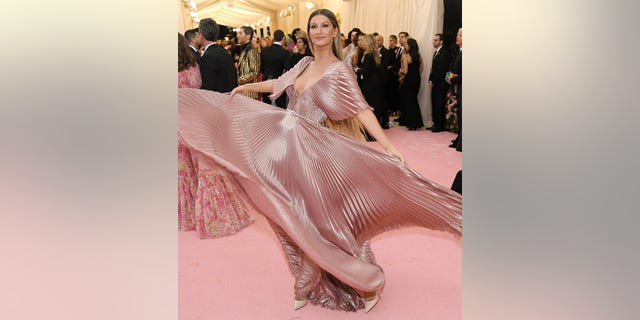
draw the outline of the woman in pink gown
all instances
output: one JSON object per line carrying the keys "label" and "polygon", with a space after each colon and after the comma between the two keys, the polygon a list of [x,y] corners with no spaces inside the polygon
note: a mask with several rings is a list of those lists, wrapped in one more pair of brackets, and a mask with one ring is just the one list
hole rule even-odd
{"label": "woman in pink gown", "polygon": [[[255,220],[248,214],[246,205],[241,198],[242,194],[224,169],[211,160],[195,150],[191,151],[178,140],[178,225],[180,231],[197,231],[199,238],[215,238],[234,234]],[[178,88],[201,88],[201,81],[199,67],[191,53],[184,36],[178,33]]]}
{"label": "woman in pink gown", "polygon": [[[294,308],[300,308],[309,301],[329,308],[353,311],[363,308],[368,311],[377,303],[384,281],[383,271],[375,262],[369,243],[372,237],[385,231],[406,226],[418,226],[450,233],[457,237],[461,236],[462,209],[460,195],[423,177],[404,164],[403,158],[386,136],[360,91],[353,73],[341,59],[340,32],[335,15],[330,10],[318,9],[310,15],[307,28],[315,58],[306,56],[293,68],[278,79],[243,85],[233,90],[230,95],[194,89],[179,89],[179,135],[189,150],[196,151],[224,168],[259,212],[265,216],[281,242],[294,278]],[[273,100],[286,91],[290,99],[287,111],[243,96],[246,91],[271,92]],[[358,139],[326,127],[330,125],[348,133],[359,127],[360,122],[388,153],[383,153],[363,143],[361,132]]]}
{"label": "woman in pink gown", "polygon": [[202,82],[198,64],[190,50],[193,50],[188,45],[186,39],[182,34],[178,33],[178,88],[201,88]]}

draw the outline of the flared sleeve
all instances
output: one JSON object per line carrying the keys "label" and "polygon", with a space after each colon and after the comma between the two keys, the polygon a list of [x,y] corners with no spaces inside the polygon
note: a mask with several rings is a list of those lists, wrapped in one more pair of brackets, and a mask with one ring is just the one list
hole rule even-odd
{"label": "flared sleeve", "polygon": [[354,72],[344,63],[336,63],[334,68],[327,73],[319,82],[314,91],[312,97],[314,103],[325,112],[329,119],[336,121],[347,119],[353,117],[359,112],[365,109],[374,110],[367,103],[356,80]]}
{"label": "flared sleeve", "polygon": [[274,80],[272,92],[269,97],[272,101],[276,99],[285,91],[288,86],[293,84],[300,73],[306,66],[309,63],[313,60],[313,57],[308,56],[303,58],[291,69],[276,79]]}

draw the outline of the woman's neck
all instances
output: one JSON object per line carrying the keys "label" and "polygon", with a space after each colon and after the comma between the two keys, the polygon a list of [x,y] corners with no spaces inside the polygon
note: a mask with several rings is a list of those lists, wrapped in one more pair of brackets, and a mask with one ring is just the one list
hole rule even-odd
{"label": "woman's neck", "polygon": [[321,48],[318,51],[314,52],[314,59],[316,63],[320,64],[332,62],[338,58],[334,55],[334,54],[331,47],[324,47],[326,48]]}

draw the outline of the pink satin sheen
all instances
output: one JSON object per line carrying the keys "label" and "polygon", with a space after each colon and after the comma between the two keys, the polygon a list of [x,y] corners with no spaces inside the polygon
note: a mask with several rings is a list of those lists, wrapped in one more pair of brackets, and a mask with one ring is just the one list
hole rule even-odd
{"label": "pink satin sheen", "polygon": [[314,58],[306,57],[274,83],[273,99],[286,91],[291,100],[286,111],[240,95],[233,96],[197,89],[179,89],[178,131],[180,140],[189,148],[209,157],[228,172],[258,212],[266,216],[282,244],[295,280],[295,296],[327,307],[353,311],[365,306],[357,291],[372,292],[380,290],[384,283],[384,272],[376,263],[368,241],[381,232],[406,226],[418,226],[451,233],[457,237],[461,236],[462,211],[460,195],[424,178],[410,168],[401,164],[399,160],[322,125],[325,119],[340,120],[352,117],[361,110],[369,108],[360,91],[354,75],[344,62],[333,62],[319,80],[297,95],[293,85],[297,77]]}

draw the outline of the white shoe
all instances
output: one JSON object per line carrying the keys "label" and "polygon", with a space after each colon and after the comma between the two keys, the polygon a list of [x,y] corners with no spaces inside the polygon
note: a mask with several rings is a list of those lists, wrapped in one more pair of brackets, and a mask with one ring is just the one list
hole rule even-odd
{"label": "white shoe", "polygon": [[369,312],[378,302],[380,300],[380,296],[376,293],[374,297],[368,300],[365,299],[364,303],[365,305],[364,310],[365,308],[365,313]]}
{"label": "white shoe", "polygon": [[307,299],[303,300],[300,300],[294,299],[294,310],[297,310],[305,306],[306,305],[308,300]]}

